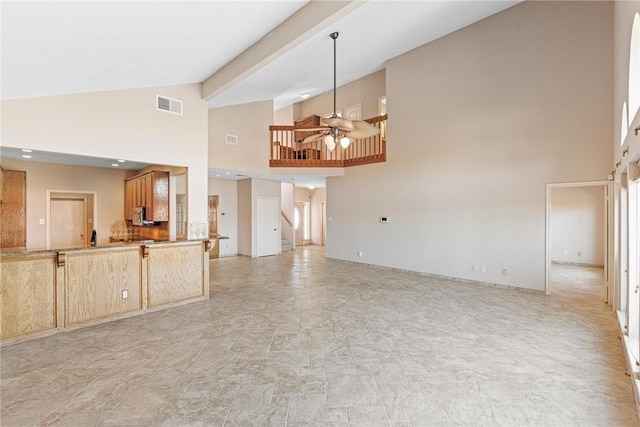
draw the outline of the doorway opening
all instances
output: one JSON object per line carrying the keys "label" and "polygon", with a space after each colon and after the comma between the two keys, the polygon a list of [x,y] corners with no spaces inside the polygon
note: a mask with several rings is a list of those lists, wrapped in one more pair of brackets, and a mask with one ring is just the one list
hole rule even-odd
{"label": "doorway opening", "polygon": [[590,182],[547,184],[546,195],[546,234],[545,291],[548,296],[554,287],[559,291],[559,283],[582,283],[585,285],[571,285],[562,291],[582,293],[597,293],[607,303],[611,302],[613,253],[613,220],[612,186],[610,181],[595,181]]}
{"label": "doorway opening", "polygon": [[90,244],[93,230],[97,229],[97,197],[95,192],[72,192],[47,190],[46,220],[46,245],[50,248],[68,248],[85,246]]}
{"label": "doorway opening", "polygon": [[310,203],[308,202],[297,201],[295,204],[295,216],[294,220],[295,238],[296,246],[308,245],[311,241],[311,232],[310,225],[311,227],[310,214]]}

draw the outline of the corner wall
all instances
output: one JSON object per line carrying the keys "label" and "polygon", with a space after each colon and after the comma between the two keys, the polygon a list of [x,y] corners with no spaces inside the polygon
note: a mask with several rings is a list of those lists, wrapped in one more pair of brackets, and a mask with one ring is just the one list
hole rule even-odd
{"label": "corner wall", "polygon": [[[151,164],[188,167],[188,219],[191,231],[203,228],[206,232],[207,220],[207,103],[200,98],[200,84],[147,88],[1,101],[2,117],[1,141],[4,146],[70,154],[129,160]],[[183,116],[157,111],[155,106],[157,94],[183,101]]]}
{"label": "corner wall", "polygon": [[[545,184],[558,182],[606,180],[611,167],[612,103],[612,64],[613,4],[609,2],[526,2],[388,61],[386,69],[388,162],[345,169],[345,176],[327,179],[328,257],[486,282],[543,290],[545,281]],[[486,272],[472,271],[471,265],[486,266]],[[389,216],[389,223],[379,223],[379,216]],[[508,276],[501,275],[501,268],[508,268]]]}

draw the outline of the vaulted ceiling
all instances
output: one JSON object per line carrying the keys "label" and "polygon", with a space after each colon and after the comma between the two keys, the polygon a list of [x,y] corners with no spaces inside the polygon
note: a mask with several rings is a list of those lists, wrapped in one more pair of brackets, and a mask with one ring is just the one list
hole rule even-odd
{"label": "vaulted ceiling", "polygon": [[1,98],[10,99],[203,82],[203,96],[212,107],[274,99],[274,108],[280,108],[299,100],[299,95],[306,92],[315,95],[329,90],[333,83],[331,32],[338,31],[338,85],[344,84],[384,68],[387,60],[514,5],[519,1],[362,1],[328,2],[294,0],[286,1],[2,1],[1,6]]}

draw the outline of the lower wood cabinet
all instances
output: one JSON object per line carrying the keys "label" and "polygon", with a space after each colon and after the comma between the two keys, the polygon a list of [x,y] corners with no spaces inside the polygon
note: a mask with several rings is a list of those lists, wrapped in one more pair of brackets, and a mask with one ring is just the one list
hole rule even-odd
{"label": "lower wood cabinet", "polygon": [[71,325],[113,316],[142,309],[141,275],[140,252],[136,245],[122,250],[94,253],[68,253],[66,257],[66,274],[67,280],[65,292],[67,309],[65,319],[65,325]]}
{"label": "lower wood cabinet", "polygon": [[26,251],[0,254],[0,344],[11,343],[53,334],[68,329],[77,328],[209,298],[209,252],[212,247],[211,240],[166,242],[141,245],[137,244],[99,247],[65,251]]}
{"label": "lower wood cabinet", "polygon": [[58,327],[57,313],[56,309],[57,305],[56,258],[52,253],[41,256],[19,258],[3,261],[0,267],[0,338],[9,338],[51,330]]}

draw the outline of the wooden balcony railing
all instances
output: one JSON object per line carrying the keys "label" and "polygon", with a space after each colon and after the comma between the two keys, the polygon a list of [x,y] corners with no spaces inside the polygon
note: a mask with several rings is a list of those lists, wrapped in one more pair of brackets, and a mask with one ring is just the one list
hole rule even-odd
{"label": "wooden balcony railing", "polygon": [[301,142],[307,137],[318,132],[308,131],[292,126],[283,126],[273,125],[269,127],[271,135],[271,152],[270,167],[345,167],[382,162],[386,162],[386,125],[387,115],[384,115],[365,120],[381,129],[381,133],[373,137],[355,140],[344,150],[338,142],[332,152],[328,150],[322,139],[307,143]]}

